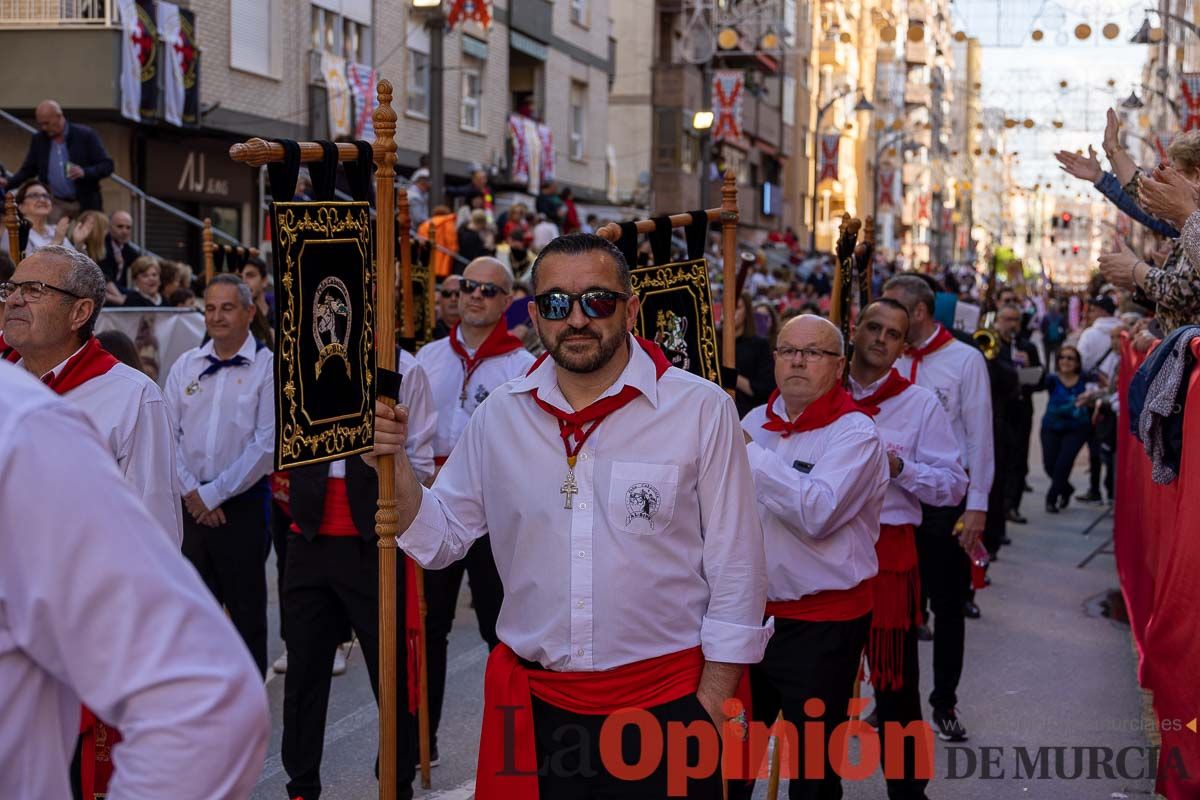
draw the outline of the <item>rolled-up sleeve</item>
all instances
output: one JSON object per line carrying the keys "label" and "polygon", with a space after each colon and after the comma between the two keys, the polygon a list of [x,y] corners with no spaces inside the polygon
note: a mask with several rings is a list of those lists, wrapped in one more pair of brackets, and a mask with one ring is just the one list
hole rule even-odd
{"label": "rolled-up sleeve", "polygon": [[426,569],[442,569],[464,557],[473,542],[488,533],[483,500],[482,457],[485,409],[482,404],[474,414],[431,488],[422,487],[421,505],[411,525],[397,540],[401,548]]}
{"label": "rolled-up sleeve", "polygon": [[756,509],[748,499],[754,495],[754,484],[735,408],[730,398],[723,396],[713,400],[720,405],[712,409],[715,426],[701,426],[701,457],[698,485],[703,543],[703,566],[710,592],[708,606],[701,625],[701,645],[706,660],[730,663],[759,663],[773,630],[773,620],[763,621],[767,590],[767,577],[763,535]]}

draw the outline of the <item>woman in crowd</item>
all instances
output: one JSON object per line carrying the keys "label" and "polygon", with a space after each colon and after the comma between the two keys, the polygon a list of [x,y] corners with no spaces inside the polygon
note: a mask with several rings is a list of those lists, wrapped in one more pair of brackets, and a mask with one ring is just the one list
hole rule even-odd
{"label": "woman in crowd", "polygon": [[1080,352],[1073,345],[1062,345],[1057,354],[1055,373],[1046,377],[1045,384],[1048,391],[1047,407],[1041,425],[1041,439],[1044,467],[1052,482],[1046,498],[1046,512],[1056,513],[1067,506],[1074,492],[1069,479],[1077,454],[1090,437],[1092,428],[1090,408],[1085,404],[1080,405],[1087,389],[1081,370]]}
{"label": "woman in crowd", "polygon": [[737,302],[734,318],[736,355],[735,360],[737,378],[735,400],[739,416],[743,416],[752,409],[765,403],[775,387],[774,368],[770,341],[758,333],[753,302],[749,292],[743,292]]}
{"label": "woman in crowd", "polygon": [[96,262],[103,260],[106,252],[105,241],[108,230],[108,219],[102,212],[94,210],[87,210],[82,212],[70,227],[69,238],[76,249],[86,254]]}
{"label": "woman in crowd", "polygon": [[27,256],[39,249],[51,244],[71,247],[71,241],[67,236],[70,220],[66,218],[60,219],[56,226],[51,226],[48,220],[53,209],[50,191],[47,186],[36,180],[30,180],[21,185],[16,192],[15,199],[20,215],[31,223],[28,242],[23,254]]}
{"label": "woman in crowd", "polygon": [[124,306],[129,307],[157,307],[163,305],[163,297],[161,293],[161,268],[158,260],[151,256],[140,256],[130,265],[130,272],[133,284],[133,288],[126,293]]}

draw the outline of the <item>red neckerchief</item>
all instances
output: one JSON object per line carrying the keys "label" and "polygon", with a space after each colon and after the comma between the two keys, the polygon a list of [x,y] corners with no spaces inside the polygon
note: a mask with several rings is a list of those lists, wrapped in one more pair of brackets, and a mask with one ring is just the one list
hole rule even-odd
{"label": "red neckerchief", "polygon": [[459,341],[458,334],[459,324],[454,324],[449,335],[450,346],[463,363],[464,375],[460,400],[465,400],[467,385],[474,372],[486,359],[506,354],[523,347],[523,342],[508,332],[503,320],[499,320],[476,351],[473,357],[468,354],[464,345]]}
{"label": "red neckerchief", "polygon": [[60,396],[94,378],[105,374],[118,364],[118,360],[102,348],[98,340],[93,335],[81,350],[71,357],[57,374],[42,380]]}
{"label": "red neckerchief", "polygon": [[780,393],[778,389],[773,391],[766,406],[767,421],[761,426],[766,430],[781,433],[783,438],[788,438],[791,434],[806,432],[824,427],[846,414],[855,412],[867,413],[840,384],[836,384],[831,389],[808,405],[795,421],[789,421],[781,417],[774,411],[773,406]]}
{"label": "red neckerchief", "polygon": [[[599,399],[577,412],[564,412],[538,397],[536,389],[531,393],[538,406],[558,420],[569,467],[573,467],[577,456],[589,436],[607,416],[636,399],[642,392],[636,387],[627,384],[619,393]],[[634,336],[636,341],[653,361],[656,369],[656,380],[661,378],[671,364],[656,343]],[[528,375],[538,368],[549,354],[544,352],[529,370]],[[576,444],[570,444],[573,436]]]}
{"label": "red neckerchief", "polygon": [[893,367],[882,385],[872,394],[856,401],[866,412],[873,417],[879,413],[881,403],[900,394],[912,385],[912,381],[906,379]]}
{"label": "red neckerchief", "polygon": [[17,362],[21,357],[19,353],[5,341],[2,333],[0,333],[0,359],[12,363]]}
{"label": "red neckerchief", "polygon": [[919,348],[909,348],[906,353],[911,359],[910,374],[908,379],[915,382],[919,364],[928,355],[937,350],[954,338],[952,334],[943,326],[939,324],[938,329],[929,343]]}

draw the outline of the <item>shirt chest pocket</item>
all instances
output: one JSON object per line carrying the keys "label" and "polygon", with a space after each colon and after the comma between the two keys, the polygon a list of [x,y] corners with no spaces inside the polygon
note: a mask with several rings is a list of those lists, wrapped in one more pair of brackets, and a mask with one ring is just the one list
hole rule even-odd
{"label": "shirt chest pocket", "polygon": [[652,535],[666,530],[672,518],[676,500],[679,469],[677,465],[672,465],[617,461],[612,463],[612,469],[608,502],[608,514],[612,525],[623,532],[639,535]]}
{"label": "shirt chest pocket", "polygon": [[257,408],[257,394],[253,392],[248,392],[238,396],[235,401],[234,412],[234,420],[238,427],[246,429],[252,429],[256,426]]}

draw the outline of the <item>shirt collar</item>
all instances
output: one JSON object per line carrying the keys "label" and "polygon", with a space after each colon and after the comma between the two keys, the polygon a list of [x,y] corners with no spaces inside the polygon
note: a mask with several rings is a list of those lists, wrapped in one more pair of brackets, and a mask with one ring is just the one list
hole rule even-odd
{"label": "shirt collar", "polygon": [[[248,331],[245,340],[234,357],[241,356],[251,363],[254,362],[257,349],[257,345],[253,336]],[[211,338],[199,348],[199,355],[202,357],[208,357],[219,358],[215,352],[215,345]]]}
{"label": "shirt collar", "polygon": [[71,358],[80,353],[87,343],[86,342],[78,349],[48,372],[40,377],[43,382],[56,378]]}
{"label": "shirt collar", "polygon": [[455,338],[463,347],[469,356],[473,356],[478,348],[470,346],[466,341],[462,333],[461,323],[455,327]]}
{"label": "shirt collar", "polygon": [[[618,394],[625,386],[632,386],[640,391],[649,401],[654,408],[658,407],[658,380],[656,368],[653,361],[631,335],[627,335],[627,342],[630,352],[629,362],[613,384],[599,396],[597,400]],[[536,390],[540,399],[561,410],[570,413],[578,410],[571,407],[558,387],[556,365],[552,357],[547,356],[532,372],[514,383],[509,391],[514,394]]]}
{"label": "shirt collar", "polygon": [[857,382],[851,374],[849,377],[850,389],[855,400],[869,396],[882,386],[890,375],[890,370],[874,382],[864,387]]}
{"label": "shirt collar", "polygon": [[933,331],[929,337],[918,345],[916,349],[921,349],[929,345],[938,334],[942,327],[941,323],[936,323]]}

